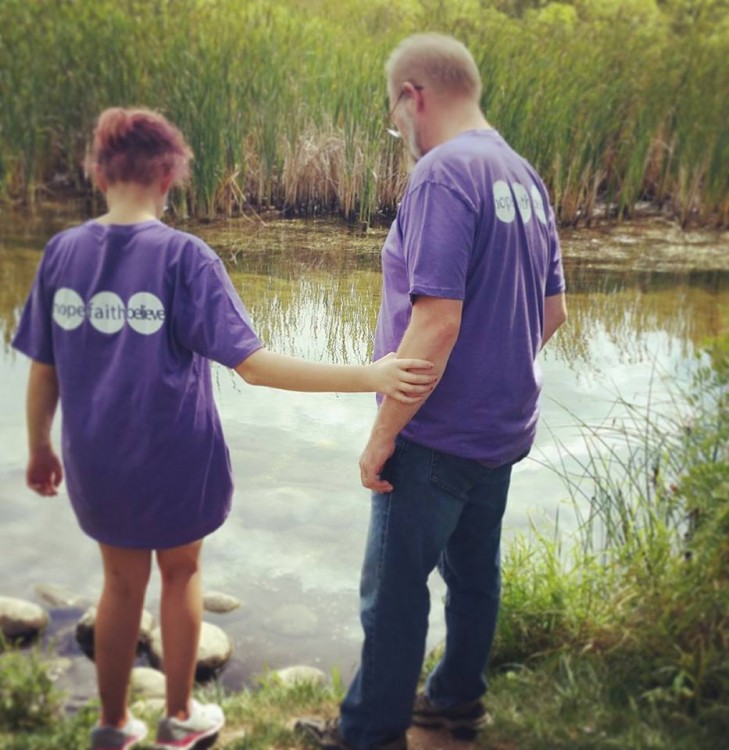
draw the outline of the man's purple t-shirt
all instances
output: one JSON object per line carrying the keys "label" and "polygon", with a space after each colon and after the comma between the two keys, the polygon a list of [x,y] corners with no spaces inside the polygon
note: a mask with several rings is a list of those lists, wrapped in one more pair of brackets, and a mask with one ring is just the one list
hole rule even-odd
{"label": "man's purple t-shirt", "polygon": [[220,526],[229,512],[233,486],[229,457],[212,392],[209,359],[232,368],[262,346],[219,258],[202,240],[154,221],[130,225],[104,225],[91,221],[55,236],[48,243],[12,345],[36,361],[55,366],[59,383],[62,415],[62,453],[68,491],[81,528],[97,541],[114,546],[152,549],[178,546],[200,539]]}
{"label": "man's purple t-shirt", "polygon": [[542,342],[545,298],[565,291],[558,236],[547,192],[533,167],[516,153],[495,130],[474,130],[463,133],[431,150],[416,165],[382,251],[383,290],[375,340],[375,358],[397,349],[410,319],[413,302],[420,296],[463,300],[461,329],[440,384],[400,434],[407,439],[430,448],[497,466],[518,459],[529,451],[536,432],[541,375],[536,359]]}

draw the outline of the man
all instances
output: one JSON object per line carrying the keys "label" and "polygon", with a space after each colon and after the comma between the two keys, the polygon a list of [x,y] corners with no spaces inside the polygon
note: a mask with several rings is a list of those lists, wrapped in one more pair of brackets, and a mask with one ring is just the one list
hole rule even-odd
{"label": "man", "polygon": [[[464,46],[446,35],[426,34],[409,37],[395,49],[386,65],[392,119],[417,163],[383,249],[383,294],[376,334],[375,357],[396,348],[400,357],[417,357],[433,361],[442,380],[426,401],[412,407],[384,398],[360,461],[362,484],[373,491],[371,519],[361,583],[361,618],[365,636],[361,666],[341,706],[340,719],[330,722],[300,721],[299,727],[313,735],[322,748],[395,750],[406,749],[406,732],[411,722],[424,727],[449,728],[457,736],[472,737],[485,722],[485,671],[496,624],[500,590],[500,536],[512,465],[527,455],[535,436],[541,378],[536,359],[540,349],[566,319],[563,272],[554,218],[544,186],[533,168],[510,148],[479,110],[481,83],[475,62]],[[427,578],[437,564],[447,586],[445,652],[419,696],[415,696],[425,651],[429,603]]]}

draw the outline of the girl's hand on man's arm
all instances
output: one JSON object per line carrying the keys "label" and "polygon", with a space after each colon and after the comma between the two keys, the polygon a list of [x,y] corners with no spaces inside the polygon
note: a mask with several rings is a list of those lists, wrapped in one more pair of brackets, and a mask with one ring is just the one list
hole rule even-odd
{"label": "girl's hand on man's arm", "polygon": [[421,402],[433,389],[437,380],[432,363],[420,358],[397,359],[395,354],[390,354],[375,362],[367,365],[337,365],[310,361],[269,351],[263,347],[253,353],[235,367],[236,372],[249,384],[302,392],[379,392],[403,403],[412,404]]}
{"label": "girl's hand on man's arm", "polygon": [[371,390],[381,393],[402,403],[411,404],[418,403],[428,396],[436,386],[437,378],[433,371],[433,363],[426,360],[415,358],[409,358],[399,359],[395,353],[390,353],[369,365],[373,378]]}

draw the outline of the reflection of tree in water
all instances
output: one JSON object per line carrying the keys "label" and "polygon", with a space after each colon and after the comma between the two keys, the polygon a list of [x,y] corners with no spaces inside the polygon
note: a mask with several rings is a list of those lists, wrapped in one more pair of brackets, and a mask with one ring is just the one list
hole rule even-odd
{"label": "reflection of tree in water", "polygon": [[[312,359],[354,363],[369,361],[380,296],[380,251],[387,230],[354,231],[335,221],[272,221],[267,224],[244,219],[207,225],[191,224],[180,228],[199,235],[222,256],[235,286],[251,314],[256,331],[271,349]],[[609,346],[623,364],[653,360],[651,345],[657,333],[665,336],[667,349],[687,358],[706,337],[714,336],[729,326],[729,271],[693,271],[657,268],[647,265],[650,260],[637,246],[634,257],[610,261],[610,253],[585,254],[575,239],[563,241],[567,277],[569,320],[542,356],[560,359],[576,369],[593,367],[602,346]],[[69,214],[61,214],[56,223],[20,214],[0,226],[0,330],[6,352],[40,258],[40,250],[52,233],[69,224]],[[22,226],[22,242],[3,242],[3,232]],[[639,263],[647,270],[629,270]],[[695,248],[684,259],[686,266]]]}
{"label": "reflection of tree in water", "polygon": [[244,236],[216,232],[204,237],[227,262],[229,273],[251,315],[256,331],[266,344],[275,350],[315,360],[322,359],[337,363],[361,363],[369,360],[372,352],[372,342],[380,298],[380,249],[385,236],[385,230],[364,233],[343,228],[340,222],[322,222],[280,222]]}
{"label": "reflection of tree in water", "polygon": [[10,342],[14,333],[26,298],[31,286],[41,256],[38,251],[27,249],[16,249],[11,252],[0,244],[0,333],[2,337],[3,349],[7,352],[10,348]]}
{"label": "reflection of tree in water", "polygon": [[595,355],[595,348],[604,337],[616,348],[623,363],[634,363],[653,359],[649,335],[658,333],[665,334],[669,354],[674,350],[683,358],[689,357],[706,338],[718,335],[729,323],[729,272],[617,272],[591,268],[571,267],[567,265],[569,319],[565,328],[560,331],[549,348],[566,361],[590,365]]}
{"label": "reflection of tree in water", "polygon": [[[652,360],[656,354],[651,350],[655,334],[665,335],[668,353],[687,358],[705,338],[716,335],[726,326],[729,307],[729,273],[723,272],[629,272],[598,270],[567,263],[569,321],[542,356],[556,357],[577,368],[592,365],[602,343],[606,342],[618,353],[619,361],[626,364]],[[364,264],[351,255],[334,256],[327,253],[313,257],[295,253],[267,257],[266,274],[231,272],[261,336],[272,348],[316,359],[324,357],[336,362],[364,361],[370,354],[380,296],[380,278],[377,257],[370,254]]]}
{"label": "reflection of tree in water", "polygon": [[338,363],[360,363],[368,361],[371,355],[374,330],[380,295],[380,278],[377,272],[356,271],[342,272],[336,275],[320,271],[313,272],[288,278],[232,273],[233,280],[252,317],[255,329],[266,345],[275,350],[315,360],[323,359]]}

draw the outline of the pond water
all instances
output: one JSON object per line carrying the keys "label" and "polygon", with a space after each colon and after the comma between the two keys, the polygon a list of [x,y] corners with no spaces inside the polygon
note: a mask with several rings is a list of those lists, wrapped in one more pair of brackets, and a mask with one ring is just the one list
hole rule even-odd
{"label": "pond water", "polygon": [[[238,689],[263,670],[304,663],[339,672],[348,682],[358,661],[360,644],[357,589],[369,511],[368,493],[359,484],[357,461],[376,408],[371,394],[297,394],[250,387],[227,370],[215,366],[216,394],[237,482],[233,511],[224,527],[205,541],[203,586],[239,597],[244,606],[230,614],[204,616],[230,634],[235,655],[220,677],[225,686]],[[577,520],[566,488],[555,469],[562,458],[578,466],[586,451],[580,424],[595,427],[616,418],[618,398],[637,405],[671,403],[671,393],[688,382],[701,341],[726,329],[729,322],[729,238],[726,233],[684,232],[656,218],[617,227],[562,233],[571,318],[541,355],[545,381],[542,419],[535,449],[515,470],[505,525],[506,544],[517,533],[570,534]],[[352,230],[336,222],[245,218],[211,224],[187,224],[181,227],[202,236],[222,257],[260,335],[270,348],[316,360],[360,362],[368,360],[379,300],[379,250],[387,229]],[[40,499],[25,488],[24,394],[29,362],[8,346],[44,245],[52,233],[81,220],[81,208],[65,203],[31,215],[5,208],[0,215],[0,381],[0,594],[40,601],[35,588],[42,583],[63,587],[89,603],[96,599],[102,582],[97,547],[78,530],[63,490],[56,499]],[[75,702],[94,693],[93,668],[76,645],[72,631],[81,609],[51,609],[52,625],[45,639],[72,662],[61,683]],[[433,575],[430,647],[443,637],[440,581]],[[146,607],[157,613],[160,581],[153,576]]]}

